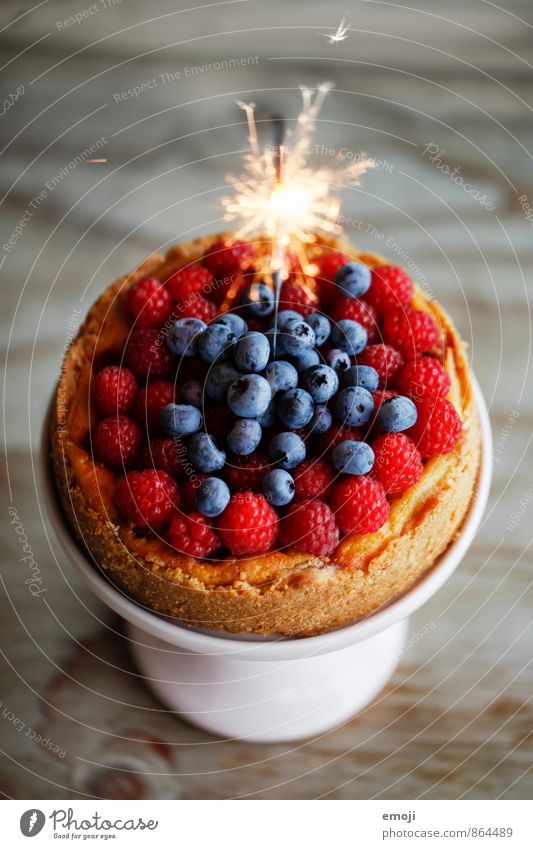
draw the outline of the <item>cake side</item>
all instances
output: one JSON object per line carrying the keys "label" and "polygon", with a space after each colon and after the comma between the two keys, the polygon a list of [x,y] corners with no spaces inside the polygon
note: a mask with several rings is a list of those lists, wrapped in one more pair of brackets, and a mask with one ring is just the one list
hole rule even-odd
{"label": "cake side", "polygon": [[[121,522],[114,504],[115,475],[93,460],[86,446],[90,428],[89,389],[93,362],[122,347],[130,329],[117,303],[120,292],[145,275],[165,276],[178,265],[199,258],[215,239],[207,238],[173,248],[166,257],[152,256],[132,274],[115,282],[94,305],[66,357],[57,391],[52,428],[52,450],[56,483],[71,527],[109,578],[148,608],[194,625],[236,632],[274,633],[307,636],[346,624],[367,616],[406,590],[430,568],[436,558],[445,551],[460,527],[471,500],[476,481],[480,455],[480,434],[464,348],[447,314],[417,289],[414,304],[434,316],[441,330],[444,362],[452,383],[449,396],[463,419],[462,437],[451,453],[428,460],[421,479],[398,498],[392,499],[389,519],[377,533],[344,537],[331,557],[313,557],[303,552],[268,552],[258,557],[228,558],[211,565],[177,553],[162,539],[141,537],[129,523]],[[351,255],[374,267],[385,262],[380,256],[356,253],[349,247]]]}

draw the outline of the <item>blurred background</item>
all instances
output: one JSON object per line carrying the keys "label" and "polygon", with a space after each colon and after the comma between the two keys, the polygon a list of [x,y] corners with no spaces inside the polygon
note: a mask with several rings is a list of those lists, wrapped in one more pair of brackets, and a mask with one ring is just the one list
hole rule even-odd
{"label": "blurred background", "polygon": [[[14,798],[316,798],[525,798],[532,792],[533,710],[531,706],[531,450],[530,311],[533,224],[532,113],[533,6],[526,0],[501,3],[415,0],[407,5],[385,1],[245,0],[198,4],[176,0],[42,0],[38,3],[3,0],[0,8],[1,86],[0,252],[2,345],[7,366],[4,388],[5,491],[0,728],[0,791]],[[297,745],[261,746],[215,739],[169,715],[139,680],[117,621],[84,587],[57,550],[41,512],[35,478],[40,430],[65,347],[88,307],[112,279],[134,267],[144,256],[178,241],[226,227],[220,213],[226,173],[238,171],[248,134],[236,100],[255,101],[262,140],[270,142],[268,117],[282,112],[291,127],[301,105],[300,85],[334,84],[317,124],[317,163],[342,150],[349,159],[364,150],[379,160],[379,167],[342,195],[346,235],[360,247],[383,254],[404,267],[450,311],[469,346],[473,366],[489,404],[494,432],[495,478],[489,510],[475,543],[454,578],[412,619],[412,634],[393,681],[367,711],[336,731]],[[47,601],[28,592],[24,539],[38,565]],[[330,40],[344,18],[346,39]]]}

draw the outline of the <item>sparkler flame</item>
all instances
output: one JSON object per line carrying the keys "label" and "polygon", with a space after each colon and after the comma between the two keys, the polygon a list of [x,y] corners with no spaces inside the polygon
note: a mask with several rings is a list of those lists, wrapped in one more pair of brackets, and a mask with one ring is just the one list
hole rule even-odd
{"label": "sparkler flame", "polygon": [[339,193],[344,186],[359,186],[361,176],[376,163],[364,153],[358,161],[348,160],[337,154],[331,165],[315,167],[311,164],[312,142],[316,119],[332,85],[324,82],[317,89],[301,88],[303,103],[294,131],[288,133],[280,151],[260,147],[255,120],[255,104],[237,102],[246,114],[250,151],[244,156],[244,170],[239,176],[229,175],[227,179],[234,190],[233,194],[222,199],[226,220],[238,223],[238,239],[260,233],[286,245],[293,240],[305,243],[313,240],[313,234],[318,231],[333,235],[343,231],[337,220],[340,208]]}

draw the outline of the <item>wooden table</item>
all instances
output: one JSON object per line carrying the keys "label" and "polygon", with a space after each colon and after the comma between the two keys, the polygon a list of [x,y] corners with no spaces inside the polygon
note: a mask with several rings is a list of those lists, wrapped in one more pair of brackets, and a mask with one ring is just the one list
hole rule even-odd
{"label": "wooden table", "polygon": [[[12,93],[0,129],[5,150],[1,174],[3,243],[14,233],[9,251],[1,248],[3,345],[8,359],[5,408],[6,464],[3,545],[1,739],[0,787],[5,796],[19,798],[229,798],[525,798],[532,793],[531,536],[533,494],[530,445],[533,409],[529,364],[533,184],[531,162],[531,8],[525,1],[505,4],[419,2],[413,9],[383,2],[354,2],[348,40],[332,46],[321,34],[337,27],[345,2],[261,3],[257,0],[188,12],[183,2],[114,2],[75,21],[83,3],[49,0],[32,13],[29,4],[4,0],[1,11],[5,95]],[[39,433],[64,346],[85,310],[112,278],[161,245],[219,228],[225,172],[238,169],[246,135],[235,98],[257,101],[260,119],[280,110],[293,119],[299,108],[298,85],[326,79],[336,83],[318,123],[317,143],[349,157],[364,148],[382,162],[358,190],[345,191],[346,230],[358,244],[404,265],[449,308],[470,345],[473,365],[490,406],[495,442],[495,479],[486,519],[462,566],[445,586],[413,619],[410,644],[390,684],[361,716],[319,739],[292,745],[256,745],[216,740],[167,713],[140,681],[117,619],[100,604],[69,567],[43,516],[36,486]],[[90,155],[108,162],[86,164]]]}

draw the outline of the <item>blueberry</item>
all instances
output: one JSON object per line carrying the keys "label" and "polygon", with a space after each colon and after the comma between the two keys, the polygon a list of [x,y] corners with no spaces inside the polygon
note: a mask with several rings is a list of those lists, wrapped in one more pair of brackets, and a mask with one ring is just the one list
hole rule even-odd
{"label": "blueberry", "polygon": [[190,317],[177,319],[169,330],[167,337],[167,344],[170,350],[174,353],[181,356],[195,356],[198,350],[197,343],[199,334],[203,332],[207,327],[206,323],[198,319]]}
{"label": "blueberry", "polygon": [[320,364],[311,367],[303,374],[303,386],[309,393],[316,404],[324,404],[336,393],[339,387],[339,379],[337,373],[329,366],[324,364]]}
{"label": "blueberry", "polygon": [[324,358],[326,363],[336,371],[339,376],[341,374],[350,367],[351,363],[349,355],[345,352],[338,349],[331,349],[325,353]]}
{"label": "blueberry", "polygon": [[210,324],[199,336],[197,341],[198,353],[205,362],[211,363],[221,359],[227,359],[231,352],[232,347],[234,347],[236,339],[235,335],[231,329],[225,325],[221,324]]}
{"label": "blueberry", "polygon": [[336,399],[335,410],[338,418],[341,423],[350,426],[357,427],[367,422],[370,418],[373,412],[374,406],[374,401],[370,392],[362,387],[356,386],[351,386],[341,390]]}
{"label": "blueberry", "polygon": [[216,318],[214,322],[216,324],[223,324],[231,329],[237,339],[244,335],[248,329],[246,322],[243,318],[235,313],[226,312]]}
{"label": "blueberry", "polygon": [[390,432],[400,432],[409,428],[414,425],[417,419],[417,410],[415,405],[412,400],[404,396],[396,396],[384,401],[383,401],[379,408],[378,415],[378,421],[383,430]]}
{"label": "blueberry", "polygon": [[312,418],[314,407],[313,400],[310,394],[302,388],[294,388],[286,391],[279,395],[276,401],[276,411],[279,419],[286,427],[298,429],[306,426]]}
{"label": "blueberry", "polygon": [[227,394],[227,402],[230,409],[235,415],[245,418],[254,418],[263,414],[267,409],[272,397],[269,383],[262,376],[255,374],[249,374],[241,377],[230,385]]}
{"label": "blueberry", "polygon": [[227,436],[227,443],[230,450],[237,455],[246,455],[250,454],[258,447],[262,437],[262,429],[260,424],[254,419],[239,419],[234,424]]}
{"label": "blueberry", "polygon": [[285,391],[289,389],[294,388],[298,385],[298,374],[295,367],[287,361],[281,360],[276,360],[268,364],[264,370],[263,375],[270,385],[273,397],[279,391]]}
{"label": "blueberry", "polygon": [[230,500],[230,491],[226,483],[221,479],[217,477],[209,477],[201,482],[195,493],[195,501],[197,509],[202,515],[210,518],[218,516],[223,512]]}
{"label": "blueberry", "polygon": [[350,319],[342,319],[334,325],[331,334],[331,343],[337,348],[348,353],[349,355],[354,356],[362,352],[367,344],[368,338],[368,334],[365,328],[357,322]]}
{"label": "blueberry", "polygon": [[291,318],[294,318],[301,321],[302,317],[301,314],[294,310],[286,309],[278,312],[277,321],[277,325],[281,330],[284,326],[286,321]]}
{"label": "blueberry", "polygon": [[294,468],[305,459],[306,453],[305,442],[296,434],[290,431],[278,434],[272,439],[269,445],[269,455],[272,460],[285,470]]}
{"label": "blueberry", "polygon": [[313,416],[309,424],[308,429],[310,434],[318,435],[326,432],[330,429],[332,422],[332,417],[331,413],[327,407],[316,405],[314,411]]}
{"label": "blueberry", "polygon": [[241,303],[250,315],[258,317],[264,317],[269,315],[274,311],[275,303],[274,294],[271,288],[264,283],[252,283],[245,287],[241,296]]}
{"label": "blueberry", "polygon": [[274,506],[280,507],[286,505],[294,498],[295,490],[294,480],[288,471],[279,468],[270,470],[263,479],[263,491],[268,502]]}
{"label": "blueberry", "polygon": [[190,462],[202,473],[209,473],[221,469],[225,465],[226,455],[224,451],[219,449],[213,437],[204,431],[202,431],[192,436],[188,442],[187,447],[187,451]]}
{"label": "blueberry", "polygon": [[321,347],[329,338],[331,331],[331,325],[329,319],[324,315],[320,313],[314,313],[306,317],[305,321],[311,326],[315,333],[315,343],[316,347]]}
{"label": "blueberry", "polygon": [[290,362],[297,370],[299,374],[303,374],[306,370],[312,366],[319,364],[320,360],[320,357],[316,350],[312,349],[307,349],[297,356],[288,356],[287,358]]}
{"label": "blueberry", "polygon": [[345,370],[342,374],[342,381],[345,386],[361,386],[371,392],[377,389],[379,384],[379,377],[378,373],[373,367],[363,365],[359,366],[355,365]]}
{"label": "blueberry", "polygon": [[277,418],[274,400],[271,400],[267,408],[264,413],[257,417],[257,420],[261,427],[262,428],[267,428],[273,426],[277,422]]}
{"label": "blueberry", "polygon": [[221,401],[225,396],[230,384],[242,376],[236,367],[226,361],[213,366],[208,373],[205,383],[205,390],[210,399],[217,401]]}
{"label": "blueberry", "polygon": [[289,318],[284,324],[283,331],[278,334],[278,349],[288,354],[296,356],[309,349],[313,349],[315,345],[315,334],[310,325],[305,322],[302,318]]}
{"label": "blueberry", "polygon": [[367,474],[371,469],[374,463],[374,452],[369,444],[352,440],[345,440],[336,445],[332,453],[332,462],[337,471],[347,474],[354,475],[360,475]]}
{"label": "blueberry", "polygon": [[183,403],[195,406],[195,407],[202,408],[203,400],[203,386],[198,380],[189,380],[182,385],[180,391],[180,396]]}
{"label": "blueberry", "polygon": [[167,435],[174,437],[184,437],[196,433],[200,428],[202,424],[202,415],[196,406],[185,404],[180,404],[170,403],[163,407],[160,413],[160,419],[161,427]]}
{"label": "blueberry", "polygon": [[242,371],[247,373],[263,371],[270,357],[270,347],[268,338],[262,333],[255,331],[250,331],[240,338],[236,347],[234,359],[235,365]]}
{"label": "blueberry", "polygon": [[360,297],[366,293],[370,287],[371,283],[371,271],[367,266],[359,262],[349,262],[339,268],[334,279],[335,284],[343,295],[353,298]]}

